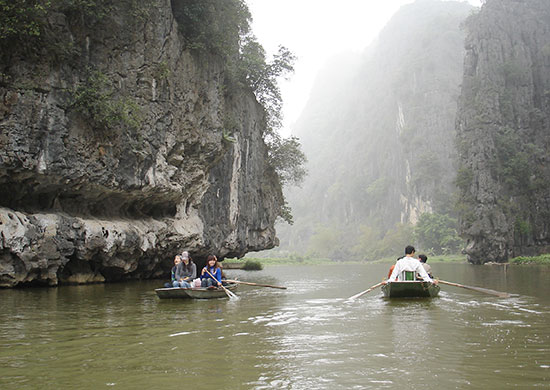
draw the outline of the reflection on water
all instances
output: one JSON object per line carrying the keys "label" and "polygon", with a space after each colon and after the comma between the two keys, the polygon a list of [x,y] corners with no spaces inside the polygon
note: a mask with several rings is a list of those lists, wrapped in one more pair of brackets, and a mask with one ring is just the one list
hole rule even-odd
{"label": "reflection on water", "polygon": [[477,388],[492,389],[550,387],[550,289],[547,268],[519,267],[479,267],[451,264],[433,264],[434,272],[444,280],[508,291],[517,296],[505,299],[447,286],[443,286],[439,299],[385,300],[378,289],[352,302],[345,299],[379,282],[387,272],[387,265],[271,267],[259,272],[228,270],[230,276],[261,283],[287,285],[287,291],[240,285],[239,300],[159,300],[153,291],[161,282],[137,282],[118,284],[0,291],[0,389],[95,389],[99,388],[228,389],[448,389]]}

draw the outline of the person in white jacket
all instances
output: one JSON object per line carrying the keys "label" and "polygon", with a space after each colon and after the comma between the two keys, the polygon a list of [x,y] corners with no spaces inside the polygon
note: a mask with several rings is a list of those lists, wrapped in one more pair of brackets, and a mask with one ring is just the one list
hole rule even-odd
{"label": "person in white jacket", "polygon": [[405,276],[404,278],[405,271],[409,271],[417,273],[421,276],[423,280],[428,282],[435,283],[433,279],[429,276],[419,260],[414,257],[415,252],[415,248],[412,246],[407,246],[405,249],[405,256],[397,261],[389,278],[387,281],[387,283],[398,281],[405,281]]}

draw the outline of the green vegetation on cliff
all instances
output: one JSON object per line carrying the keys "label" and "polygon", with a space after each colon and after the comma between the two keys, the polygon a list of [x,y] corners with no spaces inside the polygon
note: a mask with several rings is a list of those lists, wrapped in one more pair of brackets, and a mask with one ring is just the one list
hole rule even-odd
{"label": "green vegetation on cliff", "polygon": [[[286,139],[281,137],[278,131],[281,127],[282,113],[282,98],[278,83],[278,79],[292,73],[295,56],[282,45],[272,59],[268,60],[264,49],[257,41],[250,28],[251,15],[244,0],[176,0],[172,2],[173,11],[189,49],[195,51],[198,55],[213,54],[223,59],[226,69],[226,89],[227,93],[239,88],[247,88],[252,90],[265,112],[265,125],[264,140],[268,146],[270,162],[278,176],[281,184],[299,184],[305,176],[305,154],[301,151],[298,139],[294,137]],[[289,206],[285,203],[279,213],[283,220],[292,223],[292,217]],[[225,139],[230,139],[236,126],[229,126],[226,130]],[[228,118],[228,124],[233,119]]]}
{"label": "green vegetation on cliff", "polygon": [[[142,124],[137,96],[129,96],[122,80],[98,60],[101,55],[96,51],[89,51],[91,41],[103,39],[102,32],[112,30],[122,23],[127,27],[119,38],[123,41],[127,32],[129,40],[133,31],[147,31],[148,15],[160,6],[157,1],[143,2],[136,0],[0,0],[0,59],[2,63],[10,64],[13,58],[34,58],[25,65],[38,68],[30,71],[33,76],[23,76],[16,71],[0,71],[0,83],[23,89],[34,89],[37,84],[27,78],[47,72],[45,66],[75,74],[74,86],[67,89],[67,108],[77,113],[94,129],[116,132],[121,126],[138,130]],[[282,97],[277,81],[293,72],[294,55],[282,46],[270,59],[250,30],[251,15],[244,0],[172,0],[170,4],[186,49],[195,54],[198,63],[222,64],[224,79],[219,91],[226,96],[236,96],[243,91],[251,91],[265,112],[263,138],[268,150],[268,161],[282,185],[301,182],[305,174],[304,164],[306,160],[297,138],[282,139],[278,131],[281,125]],[[236,126],[231,107],[226,107],[224,126],[221,132],[222,141],[230,144],[235,141],[235,133],[240,127]],[[169,70],[166,64],[158,63],[153,84],[164,81]],[[283,201],[278,214],[285,220],[291,222],[290,208]],[[62,26],[67,22],[68,28]]]}
{"label": "green vegetation on cliff", "polygon": [[141,122],[139,106],[130,98],[115,97],[115,88],[104,73],[97,71],[89,71],[85,82],[80,85],[72,92],[73,98],[73,106],[75,110],[90,119],[94,128],[105,129],[113,129],[122,125],[134,129],[139,128]]}
{"label": "green vegetation on cliff", "polygon": [[188,48],[192,50],[210,52],[228,58],[238,56],[241,39],[249,34],[251,15],[244,1],[240,0],[174,0],[171,5]]}
{"label": "green vegetation on cliff", "polygon": [[431,253],[438,255],[453,253],[458,253],[464,244],[458,234],[458,220],[446,214],[432,213],[423,213],[420,217],[415,227],[415,236],[418,246]]}
{"label": "green vegetation on cliff", "polygon": [[[48,31],[50,18],[54,13],[62,13],[75,22],[89,26],[107,17],[115,9],[115,3],[111,0],[0,0],[0,47],[23,45],[28,50],[40,51],[45,53],[59,42],[60,37]],[[139,0],[120,0],[129,5],[137,17],[144,8],[143,4],[139,4]]]}
{"label": "green vegetation on cliff", "polygon": [[0,42],[2,43],[14,39],[21,40],[26,38],[39,36],[41,31],[41,22],[46,15],[47,10],[50,5],[49,1],[4,0],[0,0]]}
{"label": "green vegetation on cliff", "polygon": [[[75,74],[80,74],[82,78],[72,89],[68,89],[69,95],[68,108],[73,109],[85,118],[94,129],[113,131],[121,126],[137,129],[141,125],[140,110],[134,98],[125,95],[107,73],[99,69],[98,65],[83,62],[81,58],[83,42],[79,42],[79,37],[68,34],[64,31],[58,31],[52,21],[58,15],[63,14],[70,23],[84,29],[106,21],[111,12],[115,12],[117,3],[110,0],[22,0],[7,1],[0,0],[0,43],[1,55],[6,64],[11,62],[7,57],[20,52],[31,56],[33,66],[40,67],[47,63],[55,68],[64,67],[73,68]],[[136,0],[123,0],[117,5],[130,8],[132,20],[137,19],[147,13],[147,8]],[[4,82],[20,89],[31,89],[37,87],[32,80],[13,80],[9,74],[1,74]]]}

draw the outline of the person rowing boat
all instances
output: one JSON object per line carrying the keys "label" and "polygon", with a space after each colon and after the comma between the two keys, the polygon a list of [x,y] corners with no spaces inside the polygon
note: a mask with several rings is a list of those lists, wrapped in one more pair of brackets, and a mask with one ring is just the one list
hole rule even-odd
{"label": "person rowing boat", "polygon": [[222,287],[222,275],[221,268],[215,255],[209,255],[207,258],[207,262],[206,266],[202,269],[200,277],[202,287]]}
{"label": "person rowing boat", "polygon": [[400,281],[415,281],[417,272],[419,274],[423,281],[429,282],[434,284],[438,284],[428,274],[418,259],[414,258],[415,248],[409,245],[405,249],[405,256],[397,261],[388,280],[383,283],[385,284]]}

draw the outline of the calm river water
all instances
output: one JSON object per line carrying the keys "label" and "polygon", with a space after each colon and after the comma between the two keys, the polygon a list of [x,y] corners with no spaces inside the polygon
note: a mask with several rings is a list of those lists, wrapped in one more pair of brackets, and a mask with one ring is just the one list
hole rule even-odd
{"label": "calm river water", "polygon": [[239,286],[239,300],[159,300],[153,291],[162,281],[148,281],[119,284],[7,290],[0,290],[0,389],[9,389],[332,389],[473,389],[550,388],[550,267],[499,267],[433,263],[434,274],[444,280],[510,292],[519,295],[505,299],[444,285],[439,297],[431,300],[385,300],[379,288],[349,304],[345,299],[379,282],[387,273],[388,265],[310,266],[273,266],[257,272],[227,270],[228,276],[259,283],[286,285],[287,290]]}

